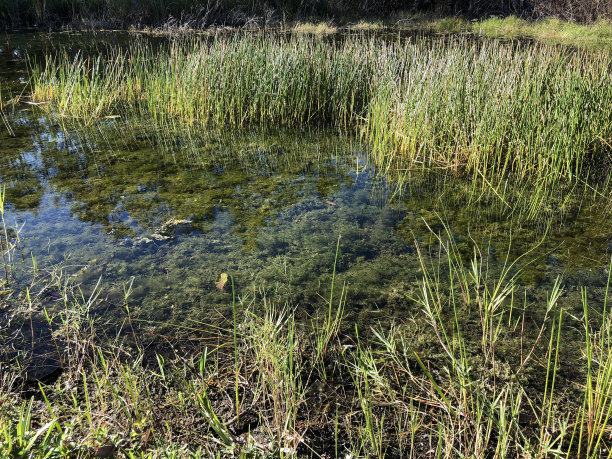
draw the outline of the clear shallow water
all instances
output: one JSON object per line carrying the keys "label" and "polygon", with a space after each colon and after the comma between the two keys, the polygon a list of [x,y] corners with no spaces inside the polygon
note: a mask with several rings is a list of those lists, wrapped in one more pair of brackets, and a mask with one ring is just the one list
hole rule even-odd
{"label": "clear shallow water", "polygon": [[[383,254],[403,257],[411,253],[410,244],[390,229],[399,223],[404,212],[401,207],[387,204],[385,183],[373,180],[364,163],[363,153],[357,143],[323,133],[246,134],[205,134],[189,140],[168,136],[168,145],[144,133],[150,125],[127,140],[116,137],[127,128],[121,123],[86,138],[74,133],[57,131],[44,122],[37,122],[41,131],[30,149],[5,160],[3,171],[8,172],[13,164],[19,169],[4,174],[13,208],[9,216],[25,224],[22,235],[41,266],[57,263],[70,253],[70,264],[88,267],[82,274],[83,284],[94,282],[101,276],[111,292],[136,277],[132,301],[156,320],[203,316],[228,305],[229,289],[219,292],[214,285],[222,271],[234,275],[238,292],[271,290],[309,308],[321,302],[317,295],[319,282],[327,290],[338,235],[342,234],[342,248],[338,271],[361,277],[355,269],[379,259]],[[373,269],[370,282],[381,282]]]}
{"label": "clear shallow water", "polygon": [[[347,313],[354,321],[372,323],[394,317],[405,319],[420,313],[411,299],[420,287],[421,270],[415,247],[416,240],[432,261],[439,256],[433,232],[449,230],[467,262],[476,246],[488,251],[489,268],[494,274],[504,263],[532,250],[523,262],[529,262],[520,277],[528,304],[537,316],[556,277],[561,275],[567,287],[562,302],[579,312],[581,308],[579,286],[587,286],[594,300],[602,300],[611,250],[612,228],[605,204],[580,191],[567,200],[561,191],[531,220],[522,219],[492,193],[486,193],[470,180],[444,173],[406,173],[401,191],[370,168],[366,148],[353,139],[322,131],[244,132],[219,132],[154,125],[150,120],[105,120],[86,127],[73,120],[55,121],[36,108],[21,104],[6,111],[14,136],[0,129],[0,180],[7,186],[8,221],[22,225],[26,253],[33,252],[41,268],[64,261],[88,291],[101,279],[105,299],[97,308],[108,319],[123,318],[123,287],[134,281],[130,303],[134,316],[156,325],[211,320],[226,313],[231,304],[231,289],[217,290],[215,283],[223,272],[233,275],[239,296],[246,301],[264,296],[293,305],[300,313],[311,314],[323,306],[329,292],[336,245],[341,234],[337,282],[348,284]],[[40,50],[23,38],[9,40],[0,53],[2,86],[17,94],[24,82],[24,55]],[[72,50],[86,44],[104,47],[109,37],[99,36],[100,44],[80,35],[75,37],[47,36],[45,44],[74,40]]]}

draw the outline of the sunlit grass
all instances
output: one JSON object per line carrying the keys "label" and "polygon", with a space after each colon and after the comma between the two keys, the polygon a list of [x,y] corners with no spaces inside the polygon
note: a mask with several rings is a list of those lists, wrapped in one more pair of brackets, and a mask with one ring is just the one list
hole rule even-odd
{"label": "sunlit grass", "polygon": [[61,116],[78,117],[86,121],[110,115],[147,115],[157,119],[214,126],[239,127],[249,125],[295,127],[314,124],[339,128],[345,132],[359,132],[369,142],[379,165],[385,170],[403,165],[433,166],[466,170],[489,179],[511,173],[523,178],[536,178],[552,183],[561,179],[572,181],[586,175],[586,169],[609,153],[612,136],[612,86],[611,82],[612,57],[609,52],[571,51],[544,45],[523,46],[495,41],[479,43],[464,39],[441,39],[414,43],[354,37],[336,44],[314,37],[265,37],[244,35],[231,37],[216,37],[209,42],[179,41],[158,51],[141,45],[113,52],[109,57],[48,57],[43,65],[32,67],[32,100],[49,103],[48,107]]}
{"label": "sunlit grass", "polygon": [[558,20],[554,18],[535,21],[528,21],[512,16],[504,18],[493,18],[471,24],[471,30],[475,33],[491,37],[506,37],[510,38],[523,37],[529,37],[544,41],[573,45],[608,46],[612,46],[612,22],[605,20],[600,20],[593,24],[587,25]]}
{"label": "sunlit grass", "polygon": [[382,21],[368,21],[362,20],[354,24],[347,26],[347,30],[362,31],[380,31],[386,28]]}
{"label": "sunlit grass", "polygon": [[[123,305],[127,315],[116,336],[102,336],[103,327],[92,311],[100,290],[86,296],[59,268],[46,277],[43,288],[59,289],[60,302],[48,307],[34,289],[27,314],[42,314],[53,329],[53,346],[63,363],[63,371],[56,380],[41,382],[25,391],[18,383],[22,370],[9,362],[0,361],[0,452],[3,456],[60,457],[120,452],[128,457],[184,457],[192,453],[191,457],[294,457],[301,454],[347,457],[421,457],[424,451],[437,457],[453,457],[458,454],[470,457],[593,457],[610,448],[612,348],[608,300],[609,280],[600,304],[589,304],[583,291],[584,317],[575,317],[576,307],[558,302],[564,293],[562,280],[555,280],[546,298],[527,301],[517,280],[530,255],[495,271],[484,248],[476,246],[470,259],[455,244],[449,230],[433,236],[437,242],[428,255],[417,242],[417,255],[421,261],[421,288],[408,300],[419,314],[409,320],[375,325],[368,331],[342,323],[342,313],[336,316],[333,334],[327,334],[329,322],[313,321],[314,330],[300,323],[290,305],[278,305],[270,298],[256,299],[245,292],[233,298],[233,320],[217,323],[188,322],[177,329],[178,335],[187,334],[198,343],[185,353],[174,343],[162,354],[147,355],[140,344],[147,335],[134,330],[127,306],[131,288],[127,286]],[[322,314],[331,319],[332,295],[320,305]],[[566,340],[566,333],[580,329],[583,341]],[[137,324],[147,326],[146,318],[137,318]],[[594,311],[604,312],[602,317],[592,318]],[[320,353],[323,335],[325,351]]]}
{"label": "sunlit grass", "polygon": [[395,159],[424,165],[466,169],[488,177],[513,172],[520,176],[571,180],[582,175],[587,162],[597,158],[609,149],[612,92],[609,53],[568,53],[556,48],[539,45],[523,47],[490,42],[479,45],[451,41],[449,45],[434,46],[406,54],[403,75],[375,94],[368,106],[366,136],[383,163],[391,164]]}
{"label": "sunlit grass", "polygon": [[471,31],[471,22],[461,17],[448,17],[446,18],[437,19],[429,21],[424,21],[425,23],[424,29],[435,33],[450,34],[454,34]]}
{"label": "sunlit grass", "polygon": [[316,34],[331,34],[342,30],[357,31],[410,30],[416,32],[451,35],[474,35],[492,38],[528,38],[552,44],[560,44],[591,48],[609,48],[612,44],[612,21],[605,19],[601,19],[591,24],[584,24],[561,20],[557,18],[544,18],[536,20],[525,20],[512,15],[505,17],[493,17],[486,19],[471,20],[461,16],[435,17],[424,15],[392,15],[387,19],[375,21],[362,21],[344,26],[333,26],[328,22],[318,22],[298,23],[293,29],[293,31]]}
{"label": "sunlit grass", "polygon": [[314,23],[310,22],[298,22],[291,29],[294,33],[303,34],[322,35],[326,35],[333,34],[338,32],[338,27],[334,25],[330,22],[318,22]]}
{"label": "sunlit grass", "polygon": [[389,24],[399,29],[444,34],[474,35],[492,38],[529,38],[544,42],[591,48],[609,48],[612,44],[612,21],[601,19],[591,24],[583,24],[560,20],[556,18],[544,18],[536,20],[527,20],[512,16],[470,20],[462,16],[450,17],[434,17],[423,15],[396,16],[388,20]]}

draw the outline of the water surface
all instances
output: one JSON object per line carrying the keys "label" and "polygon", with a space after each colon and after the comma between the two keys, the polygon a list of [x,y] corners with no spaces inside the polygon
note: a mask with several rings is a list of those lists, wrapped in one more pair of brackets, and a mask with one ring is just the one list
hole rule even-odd
{"label": "water surface", "polygon": [[[394,317],[406,320],[420,312],[411,299],[419,292],[422,273],[415,242],[429,261],[439,258],[436,233],[451,237],[467,262],[479,247],[492,274],[525,253],[520,280],[526,303],[536,312],[545,306],[546,295],[559,275],[567,287],[562,300],[567,307],[580,312],[579,286],[587,286],[593,299],[602,299],[611,249],[612,231],[607,206],[589,186],[568,195],[564,189],[552,194],[546,205],[529,217],[513,208],[512,198],[529,196],[530,189],[509,180],[503,194],[482,188],[482,183],[444,171],[402,171],[384,176],[370,164],[367,147],[354,138],[320,130],[266,131],[219,131],[183,126],[160,126],[147,119],[105,119],[85,127],[79,120],[59,119],[23,102],[5,110],[12,131],[0,129],[0,179],[6,188],[9,223],[23,226],[24,253],[32,253],[41,267],[63,263],[88,292],[101,280],[104,301],[98,302],[97,311],[109,321],[123,318],[123,291],[128,284],[134,288],[129,300],[134,316],[155,326],[211,320],[227,313],[233,299],[229,285],[219,291],[214,284],[223,272],[233,276],[240,300],[246,303],[264,297],[290,305],[305,317],[324,307],[330,289],[336,246],[341,235],[336,282],[348,285],[347,315],[357,322],[373,323]],[[0,78],[5,98],[27,91],[26,61],[44,50],[66,46],[70,53],[82,48],[97,50],[125,41],[125,34],[60,35],[8,36],[0,54]]]}

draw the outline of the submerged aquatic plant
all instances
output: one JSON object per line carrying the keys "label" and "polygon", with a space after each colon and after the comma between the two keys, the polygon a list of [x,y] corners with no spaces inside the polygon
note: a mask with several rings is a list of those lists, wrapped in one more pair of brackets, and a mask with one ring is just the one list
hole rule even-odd
{"label": "submerged aquatic plant", "polygon": [[8,131],[10,135],[14,135],[14,132],[10,124],[7,116],[4,112],[4,108],[10,104],[14,103],[18,98],[13,99],[15,100],[4,101],[2,91],[2,86],[0,83],[0,118]]}

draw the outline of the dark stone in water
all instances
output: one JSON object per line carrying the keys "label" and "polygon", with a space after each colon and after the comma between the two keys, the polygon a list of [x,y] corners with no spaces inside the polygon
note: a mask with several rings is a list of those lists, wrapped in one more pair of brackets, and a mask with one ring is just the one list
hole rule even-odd
{"label": "dark stone in water", "polygon": [[116,447],[113,445],[106,445],[104,446],[98,447],[94,449],[93,457],[100,458],[113,458],[115,457]]}

